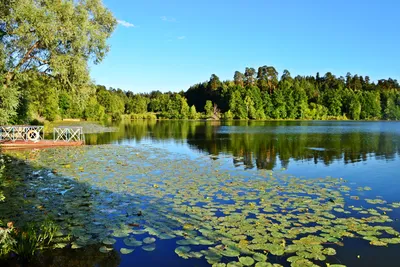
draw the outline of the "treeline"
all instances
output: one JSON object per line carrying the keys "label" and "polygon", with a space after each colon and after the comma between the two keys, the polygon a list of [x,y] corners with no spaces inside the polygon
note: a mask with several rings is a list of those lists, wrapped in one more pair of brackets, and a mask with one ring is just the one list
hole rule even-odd
{"label": "treeline", "polygon": [[337,77],[328,71],[322,78],[318,72],[315,76],[297,76],[293,78],[289,71],[285,70],[280,78],[274,67],[262,66],[257,71],[252,68],[246,68],[244,74],[238,71],[235,72],[233,81],[227,81],[221,82],[219,78],[213,74],[208,82],[204,82],[191,87],[185,94],[188,100],[189,105],[194,105],[200,112],[209,100],[220,110],[220,117],[227,119],[313,119],[317,120],[336,119],[370,120],[375,119],[400,120],[400,87],[398,82],[392,79],[380,80],[376,83],[370,81],[369,77],[348,74],[344,77]]}
{"label": "treeline", "polygon": [[101,0],[91,1],[78,0],[74,1],[0,1],[0,124],[29,122],[34,119],[82,118],[92,120],[117,119],[124,117],[135,119],[148,118],[187,119],[209,118],[214,119],[373,119],[400,120],[400,91],[398,81],[390,79],[371,82],[369,77],[348,74],[344,77],[337,77],[328,72],[324,75],[292,77],[286,69],[280,77],[275,68],[271,66],[263,66],[256,69],[247,67],[243,73],[236,71],[232,81],[221,81],[214,73],[209,81],[197,84],[189,88],[186,92],[170,93],[153,92],[144,94],[136,94],[116,89],[93,85],[89,73],[89,62],[96,64],[101,62],[109,50],[107,40],[115,29],[117,22],[112,13],[103,5]]}
{"label": "treeline", "polygon": [[176,93],[171,92],[163,93],[156,91],[149,93],[136,94],[130,91],[126,92],[120,89],[108,88],[101,85],[93,86],[76,94],[66,91],[51,79],[45,76],[32,74],[30,78],[20,83],[22,92],[15,122],[25,122],[33,118],[44,118],[48,120],[53,120],[65,118],[81,118],[90,120],[119,119],[124,116],[131,119],[229,119],[252,119],[256,120],[271,119],[303,119],[316,120],[339,119],[366,120],[400,120],[400,85],[396,80],[390,79],[371,82],[368,76],[364,77],[348,73],[345,77],[337,77],[328,72],[323,76],[297,76],[293,78],[286,69],[279,79],[278,74],[274,67],[262,66],[256,71],[252,68],[247,68],[243,74],[236,70],[233,80],[221,81],[214,73],[209,80],[191,87],[185,92]]}

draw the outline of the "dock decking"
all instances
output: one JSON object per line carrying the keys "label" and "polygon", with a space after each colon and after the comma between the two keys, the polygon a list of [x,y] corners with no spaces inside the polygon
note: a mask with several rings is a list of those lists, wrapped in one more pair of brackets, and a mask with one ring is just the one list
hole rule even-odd
{"label": "dock decking", "polygon": [[16,140],[18,141],[0,141],[0,148],[4,150],[12,150],[33,149],[40,149],[54,147],[76,146],[80,146],[84,144],[84,142],[82,141],[73,141],[67,142],[63,141],[43,140],[35,142],[26,141],[20,140]]}
{"label": "dock decking", "polygon": [[61,126],[53,128],[53,140],[45,140],[44,135],[43,126],[16,125],[14,126],[0,126],[0,149],[5,150],[37,149],[53,147],[76,146],[83,145],[85,140],[82,127],[78,126]]}

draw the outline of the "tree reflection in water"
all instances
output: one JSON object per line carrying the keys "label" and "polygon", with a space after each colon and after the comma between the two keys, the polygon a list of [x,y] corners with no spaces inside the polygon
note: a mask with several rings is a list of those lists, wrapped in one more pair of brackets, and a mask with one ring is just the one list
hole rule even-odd
{"label": "tree reflection in water", "polygon": [[214,156],[222,154],[228,154],[234,157],[233,161],[234,165],[243,164],[247,168],[272,169],[279,165],[287,169],[290,160],[299,161],[311,161],[317,164],[329,165],[336,161],[341,161],[345,164],[363,161],[367,161],[369,157],[381,160],[391,160],[400,154],[400,145],[399,122],[364,122],[310,121],[231,121],[227,122],[211,121],[158,121],[146,120],[118,124],[118,132],[87,135],[87,144],[123,143],[134,140],[138,142],[150,139],[154,142],[174,142],[188,145],[191,149],[208,153]]}

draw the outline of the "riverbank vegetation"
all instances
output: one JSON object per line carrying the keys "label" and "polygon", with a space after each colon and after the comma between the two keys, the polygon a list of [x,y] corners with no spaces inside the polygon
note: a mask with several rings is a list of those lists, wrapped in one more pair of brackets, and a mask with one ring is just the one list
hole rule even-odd
{"label": "riverbank vegetation", "polygon": [[263,67],[260,67],[257,76],[250,77],[246,69],[246,76],[236,71],[234,81],[222,81],[214,74],[209,81],[197,84],[189,88],[186,92],[182,91],[178,93],[154,91],[150,93],[137,94],[99,85],[91,87],[91,91],[85,96],[81,95],[77,98],[69,93],[49,78],[35,75],[20,84],[21,92],[19,105],[11,122],[18,123],[25,122],[37,118],[43,118],[50,121],[65,118],[81,118],[89,120],[101,120],[108,119],[117,120],[122,118],[135,120],[140,119],[252,119],[259,120],[268,119],[343,120],[347,119],[358,120],[400,120],[400,87],[396,79],[380,80],[376,83],[370,81],[368,77],[348,74],[346,78],[337,77],[330,73],[326,73],[323,77],[317,76],[298,76],[293,78],[287,70],[278,80],[278,74],[272,66],[274,76],[263,77]]}
{"label": "riverbank vegetation", "polygon": [[81,1],[64,1],[60,3],[52,1],[3,1],[0,6],[0,124],[13,123],[30,123],[34,120],[54,120],[66,118],[79,118],[97,121],[107,119],[117,120],[123,117],[130,119],[252,119],[256,120],[271,119],[294,119],[317,120],[340,119],[365,120],[400,120],[400,84],[391,78],[373,81],[367,76],[353,75],[349,73],[344,77],[329,73],[294,77],[285,69],[281,75],[273,66],[262,66],[257,69],[249,67],[242,72],[236,71],[233,75],[233,80],[222,81],[214,73],[209,80],[192,86],[185,91],[164,93],[157,91],[136,94],[130,91],[96,85],[90,79],[88,63],[100,63],[108,51],[107,41],[116,26],[116,20],[108,9],[103,6],[101,0]]}

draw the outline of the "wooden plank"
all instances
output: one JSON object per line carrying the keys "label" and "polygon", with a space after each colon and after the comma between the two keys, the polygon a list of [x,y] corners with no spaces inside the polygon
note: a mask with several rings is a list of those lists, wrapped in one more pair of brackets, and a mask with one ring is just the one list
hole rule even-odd
{"label": "wooden plank", "polygon": [[26,149],[36,149],[45,148],[56,147],[75,146],[79,146],[83,145],[83,141],[73,141],[71,142],[61,141],[41,140],[37,142],[32,142],[20,140],[18,140],[13,142],[11,141],[6,141],[0,142],[0,145],[1,149],[5,150]]}

